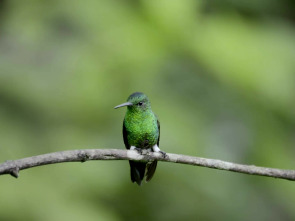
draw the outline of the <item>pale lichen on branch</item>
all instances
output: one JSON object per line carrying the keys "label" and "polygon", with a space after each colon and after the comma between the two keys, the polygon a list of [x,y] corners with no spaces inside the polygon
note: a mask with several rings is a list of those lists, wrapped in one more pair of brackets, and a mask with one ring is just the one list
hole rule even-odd
{"label": "pale lichen on branch", "polygon": [[112,149],[83,149],[81,150],[75,150],[63,151],[34,156],[16,160],[11,160],[0,164],[0,175],[9,174],[17,178],[19,175],[19,171],[30,168],[44,165],[68,162],[85,162],[91,160],[124,160],[147,161],[157,160],[166,162],[186,164],[211,168],[216,169],[236,172],[253,175],[258,175],[290,180],[295,181],[295,170],[288,170],[272,168],[260,167],[252,165],[245,165],[213,159],[202,158],[198,157],[176,154],[169,153],[165,156],[159,153],[149,152],[145,152],[141,154],[134,150]]}

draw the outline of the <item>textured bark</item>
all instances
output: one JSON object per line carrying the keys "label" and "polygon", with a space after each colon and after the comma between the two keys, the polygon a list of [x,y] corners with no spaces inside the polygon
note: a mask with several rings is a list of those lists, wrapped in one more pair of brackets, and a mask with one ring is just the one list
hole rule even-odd
{"label": "textured bark", "polygon": [[50,153],[36,156],[29,157],[17,160],[6,161],[0,165],[0,175],[9,174],[17,178],[19,175],[19,171],[21,170],[43,165],[60,163],[65,162],[83,162],[91,160],[125,160],[148,161],[156,160],[160,161],[185,164],[205,167],[236,172],[254,175],[258,175],[291,180],[295,180],[295,170],[286,170],[273,168],[259,167],[252,165],[245,165],[228,162],[214,159],[210,159],[190,156],[168,153],[164,156],[162,153],[145,152],[141,154],[134,150],[110,149],[84,149],[82,150],[73,150]]}

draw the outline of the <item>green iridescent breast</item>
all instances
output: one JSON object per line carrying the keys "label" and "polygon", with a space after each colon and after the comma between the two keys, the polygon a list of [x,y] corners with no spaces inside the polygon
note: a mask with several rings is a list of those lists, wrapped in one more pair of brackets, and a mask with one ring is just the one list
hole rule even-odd
{"label": "green iridescent breast", "polygon": [[157,142],[159,138],[159,130],[156,117],[152,111],[138,112],[136,113],[127,111],[124,121],[124,125],[126,129],[127,135],[128,144],[131,146],[136,146],[134,147],[145,149],[150,148],[157,143]]}

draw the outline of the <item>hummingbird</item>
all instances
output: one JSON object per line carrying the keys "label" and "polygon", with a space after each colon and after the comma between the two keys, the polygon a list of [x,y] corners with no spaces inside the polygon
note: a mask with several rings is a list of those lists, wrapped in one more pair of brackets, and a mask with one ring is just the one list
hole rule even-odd
{"label": "hummingbird", "polygon": [[[159,146],[160,134],[160,125],[159,121],[157,117],[153,112],[151,108],[151,104],[147,96],[143,93],[139,92],[135,92],[128,97],[127,102],[119,105],[114,108],[116,109],[122,107],[127,106],[127,109],[123,123],[123,138],[126,149],[131,150],[137,150],[141,154],[143,149],[149,149],[155,152],[159,152],[166,157],[166,153],[160,150]],[[144,162],[130,161],[129,162],[130,166],[131,180],[134,184],[135,181],[140,186],[145,176],[147,182],[151,180],[155,172],[157,165],[157,160],[148,163]]]}

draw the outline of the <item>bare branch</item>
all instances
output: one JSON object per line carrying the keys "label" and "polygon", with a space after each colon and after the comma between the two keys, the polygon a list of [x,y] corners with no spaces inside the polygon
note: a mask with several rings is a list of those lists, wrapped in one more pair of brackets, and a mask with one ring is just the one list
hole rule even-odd
{"label": "bare branch", "polygon": [[141,155],[136,151],[132,150],[112,149],[85,149],[81,150],[73,150],[50,153],[21,159],[17,160],[7,161],[1,164],[0,165],[0,175],[9,174],[17,178],[20,170],[21,170],[43,165],[60,163],[65,162],[84,162],[90,160],[126,160],[147,161],[151,161],[155,160],[169,162],[185,164],[205,167],[236,172],[254,175],[258,175],[291,180],[295,180],[295,170],[286,170],[273,168],[259,167],[252,165],[244,165],[213,159],[209,159],[197,157],[175,154],[167,153],[166,157],[159,153],[146,152]]}

